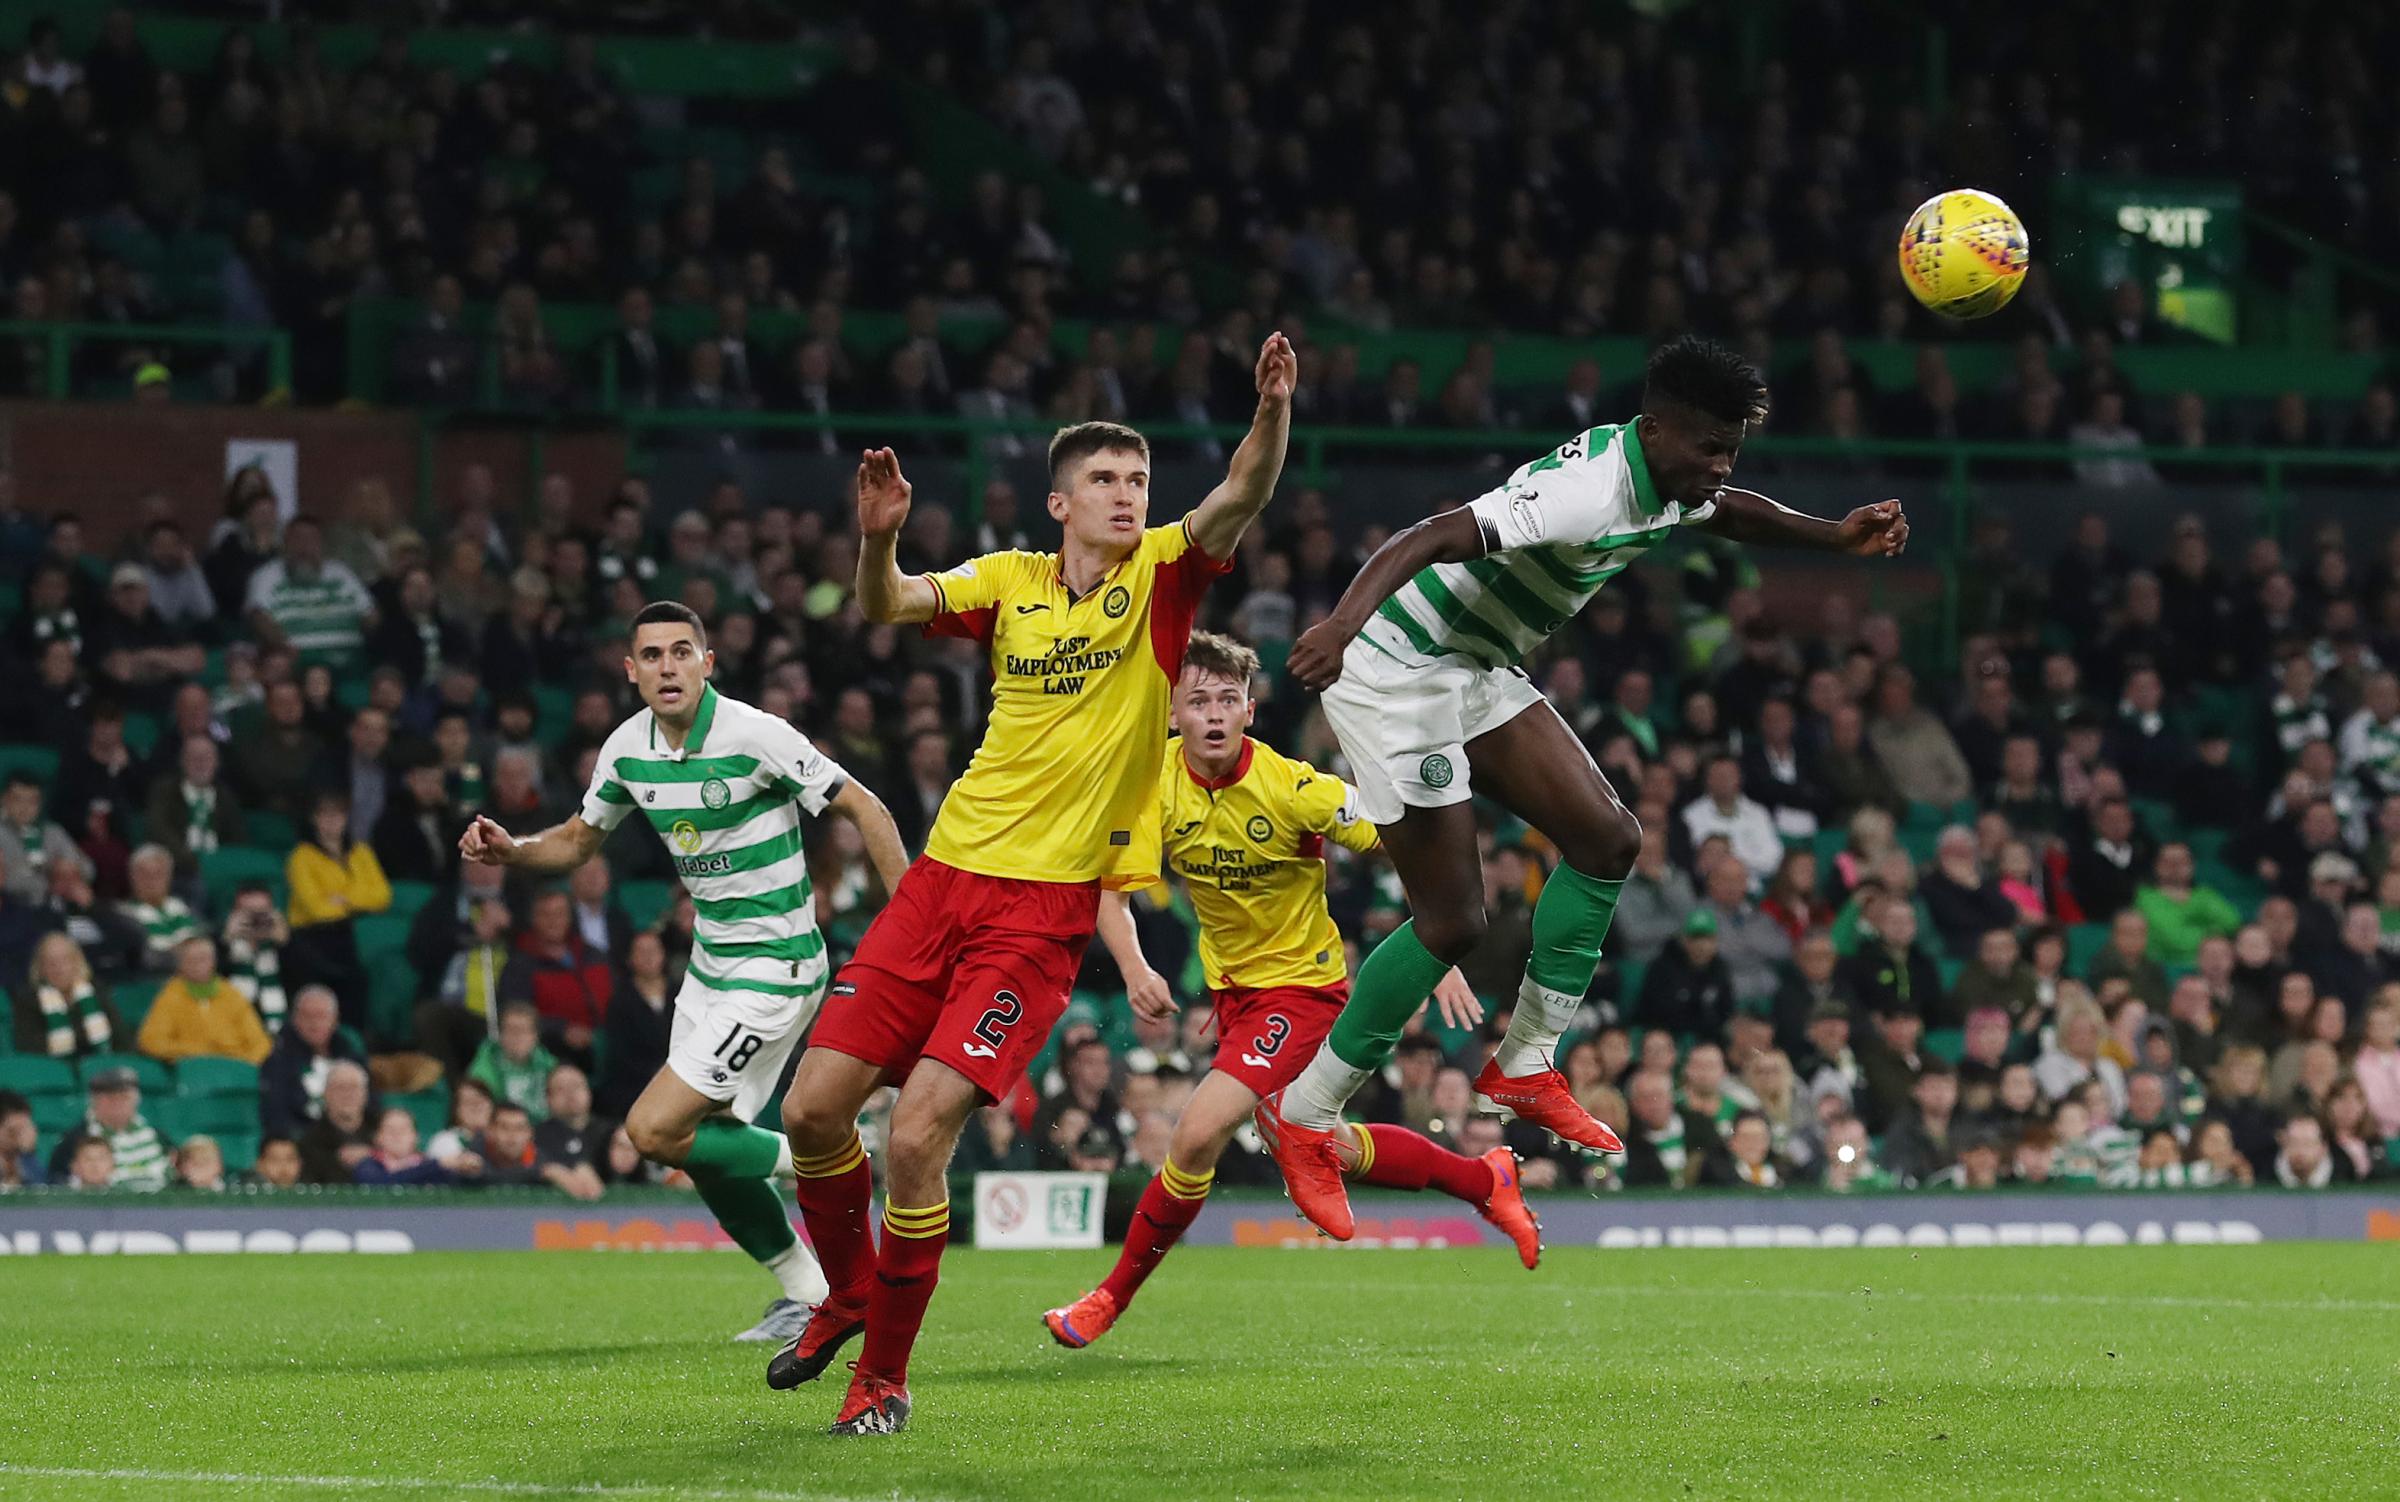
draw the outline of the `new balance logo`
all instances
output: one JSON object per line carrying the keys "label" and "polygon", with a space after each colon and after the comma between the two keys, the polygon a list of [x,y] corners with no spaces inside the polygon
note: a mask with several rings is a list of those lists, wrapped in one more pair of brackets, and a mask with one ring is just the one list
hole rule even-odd
{"label": "new balance logo", "polygon": [[968,1057],[983,1059],[991,1059],[996,1058],[997,1050],[992,1047],[976,1043],[966,1043],[961,1045],[963,1051]]}
{"label": "new balance logo", "polygon": [[1257,1069],[1264,1069],[1270,1066],[1270,1059],[1245,1051],[1240,1057],[1245,1066]]}

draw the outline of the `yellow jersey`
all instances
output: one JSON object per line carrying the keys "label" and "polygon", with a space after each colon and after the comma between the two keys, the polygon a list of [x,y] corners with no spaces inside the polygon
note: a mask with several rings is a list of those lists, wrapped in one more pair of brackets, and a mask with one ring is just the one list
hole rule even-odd
{"label": "yellow jersey", "polygon": [[967,637],[985,643],[994,680],[991,721],[969,766],[947,794],[926,840],[925,855],[959,869],[1001,878],[1133,888],[1157,881],[1161,860],[1154,810],[1171,697],[1200,599],[1211,581],[1231,567],[1195,544],[1181,522],[1145,531],[1131,554],[1080,597],[1068,593],[1059,555],[1014,551],[986,555],[927,577],[938,597],[937,615],[924,626],[928,634]]}
{"label": "yellow jersey", "polygon": [[1200,922],[1200,951],[1207,982],[1213,989],[1340,985],[1348,979],[1341,937],[1326,906],[1325,840],[1362,852],[1376,848],[1376,829],[1358,814],[1354,792],[1342,780],[1245,737],[1236,768],[1222,780],[1206,780],[1184,759],[1180,737],[1167,741],[1159,782],[1159,837],[1168,863],[1185,881]]}

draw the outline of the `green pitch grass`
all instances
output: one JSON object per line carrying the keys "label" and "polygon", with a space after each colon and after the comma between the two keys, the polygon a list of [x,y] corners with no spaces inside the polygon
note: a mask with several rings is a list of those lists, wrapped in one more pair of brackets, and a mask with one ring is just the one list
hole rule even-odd
{"label": "green pitch grass", "polygon": [[2400,1484],[2400,1265],[2392,1248],[2364,1244],[2083,1250],[1556,1252],[1536,1275],[1496,1252],[1179,1251],[1113,1335],[1081,1353],[1052,1346],[1037,1318],[1102,1272],[1106,1255],[953,1253],[914,1367],[915,1427],[896,1439],[829,1439],[838,1381],[775,1395],[761,1381],[767,1351],[724,1338],[757,1314],[768,1285],[735,1255],[462,1254],[373,1257],[10,1259],[0,1274],[0,1497],[88,1499],[574,1496],[774,1502],[840,1498],[1426,1498],[2095,1496],[2389,1497]]}

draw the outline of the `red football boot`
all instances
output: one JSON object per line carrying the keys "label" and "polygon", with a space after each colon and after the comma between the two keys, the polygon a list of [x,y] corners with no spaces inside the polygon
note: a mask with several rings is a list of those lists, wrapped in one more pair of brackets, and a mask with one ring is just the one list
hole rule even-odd
{"label": "red football boot", "polygon": [[1500,1074],[1495,1060],[1487,1062],[1472,1084],[1478,1109],[1489,1113],[1513,1116],[1547,1130],[1567,1141],[1594,1153],[1624,1153],[1624,1145],[1616,1133],[1593,1117],[1576,1101],[1563,1075],[1553,1067],[1527,1076],[1510,1077]]}
{"label": "red football boot", "polygon": [[893,1382],[860,1369],[857,1363],[851,1363],[853,1378],[841,1408],[828,1432],[837,1435],[893,1434],[905,1429],[913,1402],[904,1384]]}
{"label": "red football boot", "polygon": [[1347,1197],[1344,1169],[1335,1145],[1343,1129],[1319,1130],[1291,1123],[1280,1115],[1281,1090],[1263,1099],[1254,1112],[1254,1124],[1266,1142],[1294,1205],[1304,1217],[1333,1240],[1348,1241],[1354,1233],[1354,1221]]}
{"label": "red football boot", "polygon": [[1478,1209],[1483,1218],[1509,1236],[1514,1243],[1524,1266],[1530,1270],[1537,1267],[1542,1249],[1540,1223],[1524,1200],[1521,1188],[1517,1155],[1507,1147],[1498,1147],[1483,1155],[1481,1160],[1492,1172],[1493,1190]]}
{"label": "red football boot", "polygon": [[1115,1297],[1104,1288],[1093,1290],[1069,1305],[1047,1311],[1043,1317],[1044,1324],[1060,1345],[1081,1349],[1108,1332],[1122,1311]]}

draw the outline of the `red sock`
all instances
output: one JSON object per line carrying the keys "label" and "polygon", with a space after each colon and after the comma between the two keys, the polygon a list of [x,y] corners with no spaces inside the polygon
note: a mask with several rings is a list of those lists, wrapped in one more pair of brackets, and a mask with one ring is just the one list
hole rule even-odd
{"label": "red sock", "polygon": [[1354,1176],[1371,1185],[1411,1190],[1435,1189],[1472,1205],[1482,1205],[1494,1188],[1490,1167],[1478,1159],[1444,1149],[1419,1133],[1394,1125],[1374,1124],[1352,1129],[1360,1134],[1363,1160]]}
{"label": "red sock", "polygon": [[908,1359],[938,1281],[940,1260],[949,1234],[949,1206],[947,1200],[933,1206],[909,1209],[887,1203],[881,1249],[869,1287],[867,1325],[858,1369],[904,1384]]}
{"label": "red sock", "polygon": [[1138,1203],[1119,1258],[1101,1287],[1115,1297],[1120,1309],[1129,1305],[1140,1286],[1178,1241],[1200,1211],[1213,1184],[1214,1171],[1199,1176],[1185,1174],[1169,1160],[1147,1186]]}
{"label": "red sock", "polygon": [[833,1296],[864,1297],[877,1262],[871,1222],[872,1173],[862,1143],[854,1135],[844,1147],[816,1159],[795,1159],[796,1195],[815,1255],[824,1270]]}

